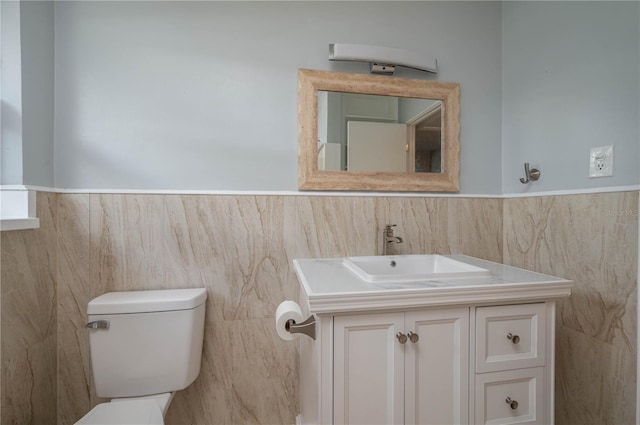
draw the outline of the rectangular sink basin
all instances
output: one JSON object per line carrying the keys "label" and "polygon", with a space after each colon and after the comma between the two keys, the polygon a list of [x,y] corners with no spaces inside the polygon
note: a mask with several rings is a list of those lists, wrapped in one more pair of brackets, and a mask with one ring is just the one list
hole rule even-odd
{"label": "rectangular sink basin", "polygon": [[467,278],[474,277],[486,277],[492,275],[488,270],[439,255],[402,255],[400,256],[376,256],[348,257],[343,259],[343,265],[363,280],[369,282],[403,282],[434,279]]}

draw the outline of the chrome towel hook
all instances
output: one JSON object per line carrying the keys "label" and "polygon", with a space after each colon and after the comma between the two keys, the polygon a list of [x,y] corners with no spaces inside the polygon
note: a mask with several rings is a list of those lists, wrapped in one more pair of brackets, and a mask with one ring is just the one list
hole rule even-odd
{"label": "chrome towel hook", "polygon": [[539,170],[534,168],[530,170],[530,165],[528,162],[524,164],[525,173],[525,177],[519,179],[521,183],[526,184],[530,182],[531,181],[536,181],[540,178],[540,174],[541,174]]}

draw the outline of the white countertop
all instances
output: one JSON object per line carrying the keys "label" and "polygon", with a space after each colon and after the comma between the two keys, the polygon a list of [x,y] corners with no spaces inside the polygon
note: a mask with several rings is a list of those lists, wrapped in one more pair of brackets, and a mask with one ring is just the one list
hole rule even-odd
{"label": "white countertop", "polygon": [[375,283],[362,280],[344,266],[342,258],[324,259],[297,259],[293,261],[295,269],[303,291],[303,298],[307,301],[310,313],[314,314],[377,310],[386,310],[429,306],[465,304],[475,304],[539,301],[569,296],[573,283],[568,280],[463,255],[448,255],[445,257],[487,269],[492,273],[490,277],[436,279],[398,283]]}

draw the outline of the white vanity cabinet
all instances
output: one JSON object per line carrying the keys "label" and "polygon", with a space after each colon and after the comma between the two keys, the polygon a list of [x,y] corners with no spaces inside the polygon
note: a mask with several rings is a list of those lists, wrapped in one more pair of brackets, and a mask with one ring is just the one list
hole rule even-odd
{"label": "white vanity cabinet", "polygon": [[468,386],[469,308],[459,308],[376,314],[337,316],[333,318],[333,424],[460,424],[468,422]]}
{"label": "white vanity cabinet", "polygon": [[553,424],[555,310],[556,300],[569,295],[573,282],[464,256],[451,257],[490,270],[491,276],[443,280],[390,283],[365,283],[342,265],[341,259],[295,260],[294,264],[302,288],[299,302],[304,315],[312,315],[316,318],[315,340],[303,335],[299,340],[300,408],[297,424],[478,424]]}

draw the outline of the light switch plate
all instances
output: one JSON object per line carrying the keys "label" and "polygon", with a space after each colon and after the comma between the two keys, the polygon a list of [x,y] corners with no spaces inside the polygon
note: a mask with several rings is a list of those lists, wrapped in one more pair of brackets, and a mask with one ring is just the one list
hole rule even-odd
{"label": "light switch plate", "polygon": [[590,157],[589,176],[590,178],[603,177],[608,177],[613,175],[613,144],[608,146],[599,147],[591,149]]}

